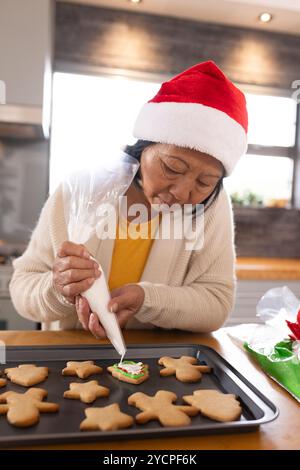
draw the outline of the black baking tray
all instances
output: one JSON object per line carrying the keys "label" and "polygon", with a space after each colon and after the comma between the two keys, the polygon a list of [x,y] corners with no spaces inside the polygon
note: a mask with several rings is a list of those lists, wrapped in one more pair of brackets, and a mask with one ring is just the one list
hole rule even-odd
{"label": "black baking tray", "polygon": [[[142,384],[136,385],[121,382],[111,376],[106,370],[100,375],[90,376],[87,380],[98,379],[101,385],[110,387],[110,395],[106,398],[99,398],[89,406],[78,400],[63,399],[63,392],[69,388],[69,383],[74,381],[83,382],[80,378],[63,376],[61,372],[67,361],[93,360],[96,364],[105,368],[119,360],[119,356],[111,346],[101,345],[94,345],[15,347],[6,347],[6,367],[13,367],[23,363],[32,363],[50,368],[49,378],[35,387],[44,388],[48,391],[47,401],[59,403],[60,409],[58,413],[50,414],[41,414],[40,421],[37,425],[24,429],[11,426],[4,415],[0,415],[0,446],[14,446],[112,440],[211,434],[216,433],[237,433],[257,429],[259,425],[271,421],[277,417],[279,411],[274,404],[258,390],[212,348],[199,344],[158,344],[156,345],[129,345],[127,351],[126,360],[142,361],[150,366],[150,378]],[[140,411],[126,402],[132,393],[139,391],[152,395],[159,390],[167,390],[175,392],[178,397],[176,404],[183,404],[181,397],[198,389],[214,389],[226,393],[232,393],[236,395],[242,407],[242,417],[237,421],[222,423],[213,421],[200,415],[193,417],[191,425],[184,427],[165,428],[160,425],[156,420],[143,425],[134,424],[132,428],[110,432],[96,431],[88,432],[79,430],[79,425],[85,417],[84,408],[104,406],[117,402],[123,412],[136,416]],[[174,377],[160,377],[158,359],[163,356],[179,357],[183,355],[193,356],[197,358],[200,364],[206,364],[212,368],[212,373],[203,374],[201,381],[193,384],[180,382]],[[0,393],[11,390],[23,393],[27,388],[9,382],[7,386],[1,389]]]}

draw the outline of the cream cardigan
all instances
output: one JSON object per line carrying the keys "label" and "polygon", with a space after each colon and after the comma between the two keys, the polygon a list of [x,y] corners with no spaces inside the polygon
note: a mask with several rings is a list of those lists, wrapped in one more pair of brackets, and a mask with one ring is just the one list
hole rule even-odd
{"label": "cream cardigan", "polygon": [[[133,319],[128,322],[127,328],[149,328],[158,327],[168,329],[179,329],[197,332],[210,332],[222,326],[233,308],[235,292],[235,281],[234,268],[235,258],[232,211],[228,196],[223,188],[217,199],[204,214],[204,244],[202,249],[190,251],[185,249],[185,240],[171,239],[155,239],[148,258],[139,284],[145,291],[144,303]],[[68,329],[81,328],[74,306],[66,305],[53,288],[52,279],[52,267],[57,252],[62,242],[68,239],[63,207],[62,191],[60,186],[54,194],[49,197],[44,206],[27,248],[22,256],[13,261],[14,271],[9,287],[13,304],[21,316],[42,324],[42,329]],[[95,234],[85,245],[89,251],[100,263],[105,274],[108,278],[114,243],[113,239],[100,240]]]}

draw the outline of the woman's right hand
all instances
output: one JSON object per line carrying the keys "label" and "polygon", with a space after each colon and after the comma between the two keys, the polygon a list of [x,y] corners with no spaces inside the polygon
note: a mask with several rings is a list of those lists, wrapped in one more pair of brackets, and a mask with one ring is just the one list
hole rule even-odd
{"label": "woman's right hand", "polygon": [[77,296],[86,291],[101,274],[98,263],[92,259],[84,245],[74,243],[69,241],[64,241],[59,249],[52,268],[53,274],[53,283],[57,291],[66,298],[66,300],[74,304]]}

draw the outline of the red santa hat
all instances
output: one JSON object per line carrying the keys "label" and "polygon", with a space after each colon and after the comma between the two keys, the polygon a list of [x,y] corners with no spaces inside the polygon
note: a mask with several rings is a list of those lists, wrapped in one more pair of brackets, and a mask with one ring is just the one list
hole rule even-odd
{"label": "red santa hat", "polygon": [[136,138],[161,143],[172,144],[197,150],[209,154],[222,162],[227,176],[231,173],[238,160],[247,151],[247,135],[248,119],[245,96],[224,74],[211,60],[196,65],[162,84],[160,89],[155,97],[143,106],[136,120],[133,133]]}

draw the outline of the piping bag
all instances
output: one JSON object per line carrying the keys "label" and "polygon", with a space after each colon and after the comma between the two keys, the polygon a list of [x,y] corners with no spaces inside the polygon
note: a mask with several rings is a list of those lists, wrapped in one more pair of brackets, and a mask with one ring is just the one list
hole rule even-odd
{"label": "piping bag", "polygon": [[[63,194],[64,208],[69,240],[78,244],[84,244],[96,233],[100,239],[103,234],[103,229],[111,216],[111,209],[116,215],[116,210],[119,199],[126,192],[139,168],[139,162],[121,150],[118,158],[109,159],[98,166],[69,174],[63,182]],[[122,361],[126,352],[126,345],[115,313],[108,310],[107,304],[111,298],[105,275],[98,261],[91,256],[93,260],[97,262],[101,271],[101,276],[95,280],[92,286],[81,295],[87,299],[91,309],[98,317],[110,341],[120,356]]]}

